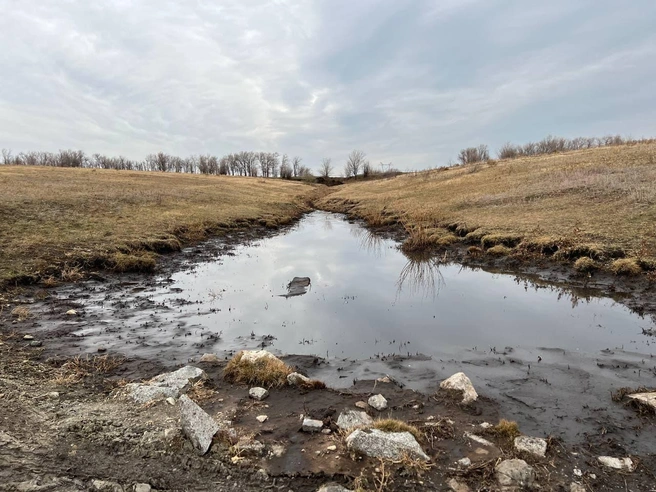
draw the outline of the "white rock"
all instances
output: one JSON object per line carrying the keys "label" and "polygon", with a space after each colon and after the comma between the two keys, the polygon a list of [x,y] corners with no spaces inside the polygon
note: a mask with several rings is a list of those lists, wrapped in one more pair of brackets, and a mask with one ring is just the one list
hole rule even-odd
{"label": "white rock", "polygon": [[124,388],[125,393],[136,402],[143,404],[152,401],[179,397],[179,392],[177,389],[164,386],[151,385],[147,383],[129,383]]}
{"label": "white rock", "polygon": [[369,415],[364,412],[350,410],[341,413],[338,418],[337,422],[337,426],[342,430],[346,430],[347,431],[357,427],[364,427],[369,426],[373,424],[373,419]]}
{"label": "white rock", "polygon": [[332,433],[331,429],[327,428],[326,429],[322,429],[321,433],[327,435],[331,434]]}
{"label": "white rock", "polygon": [[200,357],[199,362],[210,363],[216,363],[220,362],[220,361],[217,355],[210,353],[205,353]]}
{"label": "white rock", "polygon": [[47,394],[48,398],[53,399],[59,399],[60,395],[58,392],[50,392]]}
{"label": "white rock", "polygon": [[250,363],[252,364],[260,361],[269,359],[274,360],[280,360],[271,353],[265,350],[246,350],[242,351],[242,355],[239,363]]}
{"label": "white rock", "polygon": [[269,455],[270,453],[270,457],[280,457],[285,454],[286,450],[286,449],[283,445],[277,444],[272,444],[270,450]]}
{"label": "white rock", "polygon": [[73,316],[77,315],[77,311],[75,309],[71,309],[66,312],[66,315]]}
{"label": "white rock", "polygon": [[191,387],[193,383],[206,378],[205,372],[198,368],[191,366],[186,366],[176,371],[159,375],[144,383],[130,383],[125,386],[124,390],[126,394],[138,403],[147,403],[151,401],[172,398],[177,398]]}
{"label": "white rock", "polygon": [[266,415],[260,415],[256,417],[256,420],[261,423],[263,423],[267,421],[268,420],[268,416]]}
{"label": "white rock", "polygon": [[465,467],[469,467],[471,464],[471,459],[467,457],[461,459],[456,461],[456,463],[458,466]]}
{"label": "white rock", "polygon": [[517,487],[530,488],[533,486],[535,479],[535,473],[532,467],[527,464],[524,460],[518,459],[509,459],[501,462],[495,467],[497,480],[502,487]]}
{"label": "white rock", "polygon": [[23,339],[26,340],[32,340],[35,338],[31,335],[27,334],[23,336]]}
{"label": "white rock", "polygon": [[320,487],[317,491],[318,492],[352,492],[351,490],[344,487],[338,484],[332,483],[328,483],[330,484],[325,484]]}
{"label": "white rock", "polygon": [[193,366],[185,366],[177,370],[169,373],[164,373],[153,378],[148,382],[150,383],[175,388],[182,392],[188,389],[193,384],[203,379],[207,378],[206,373],[202,370]]}
{"label": "white rock", "polygon": [[649,393],[640,393],[629,395],[628,394],[628,398],[632,399],[652,408],[652,409],[656,410],[656,392],[651,392]]}
{"label": "white rock", "polygon": [[454,478],[451,478],[447,483],[447,484],[453,492],[469,492],[472,490],[464,483],[459,481]]}
{"label": "white rock", "polygon": [[482,445],[489,447],[494,447],[493,443],[477,435],[467,432],[465,432],[464,436]]}
{"label": "white rock", "polygon": [[574,468],[573,471],[574,476],[578,477],[582,477],[583,473],[581,472],[583,471],[578,468]]}
{"label": "white rock", "polygon": [[254,387],[249,389],[249,397],[258,401],[259,401],[263,400],[269,396],[269,392],[265,389],[260,387]]}
{"label": "white rock", "polygon": [[544,457],[547,449],[547,443],[545,439],[535,437],[523,436],[519,436],[514,439],[514,446],[517,451],[529,453],[539,457]]}
{"label": "white rock", "polygon": [[365,410],[368,406],[368,404],[366,402],[362,401],[357,401],[355,404],[356,407]]}
{"label": "white rock", "polygon": [[219,430],[219,425],[203,410],[194,402],[185,395],[182,395],[178,401],[179,405],[182,431],[190,440],[195,449],[201,454],[205,454],[209,450],[213,437]]}
{"label": "white rock", "polygon": [[91,484],[94,490],[106,492],[123,492],[123,487],[116,482],[101,480],[92,480]]}
{"label": "white rock", "polygon": [[329,451],[336,451],[337,449],[336,445],[331,445],[326,448],[328,452]]}
{"label": "white rock", "polygon": [[582,485],[576,482],[572,482],[570,486],[570,492],[587,492],[587,489]]}
{"label": "white rock", "polygon": [[169,405],[174,406],[176,403],[176,399],[172,397],[168,397],[167,399],[166,397],[166,401]]}
{"label": "white rock", "polygon": [[484,422],[480,424],[480,426],[481,428],[486,429],[493,427],[493,425],[487,422]]}
{"label": "white rock", "polygon": [[307,383],[311,380],[310,379],[300,373],[294,372],[287,376],[287,381],[289,385],[296,386]]}
{"label": "white rock", "polygon": [[139,483],[141,484],[136,484],[134,487],[134,492],[149,492],[152,490],[150,485],[146,483]]}
{"label": "white rock", "polygon": [[347,437],[346,442],[348,449],[364,454],[371,457],[396,460],[401,458],[406,455],[412,458],[427,461],[430,459],[421,448],[412,434],[408,432],[384,432],[377,429],[373,429],[367,430],[357,429]]}
{"label": "white rock", "polygon": [[382,394],[377,394],[379,395],[374,395],[369,398],[368,400],[368,404],[372,407],[379,411],[385,410],[387,407],[387,401]]}
{"label": "white rock", "polygon": [[606,456],[601,456],[597,459],[601,464],[609,468],[620,470],[634,471],[634,464],[630,457],[618,458]]}
{"label": "white rock", "polygon": [[472,384],[470,379],[462,372],[458,372],[445,380],[439,385],[443,389],[449,389],[461,391],[463,394],[462,404],[468,404],[478,399],[478,395]]}
{"label": "white rock", "polygon": [[302,430],[305,432],[320,432],[323,427],[323,423],[321,420],[317,420],[305,418],[302,424]]}

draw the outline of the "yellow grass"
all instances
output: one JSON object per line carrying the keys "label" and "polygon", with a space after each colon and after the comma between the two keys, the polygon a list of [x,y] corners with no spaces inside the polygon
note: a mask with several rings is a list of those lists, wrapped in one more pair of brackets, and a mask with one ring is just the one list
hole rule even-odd
{"label": "yellow grass", "polygon": [[254,362],[250,362],[242,361],[243,352],[239,352],[231,359],[224,370],[224,377],[227,381],[238,384],[257,385],[269,388],[283,386],[287,384],[287,376],[293,372],[292,368],[276,358],[263,358]]}
{"label": "yellow grass", "polygon": [[223,229],[256,222],[271,227],[287,223],[307,209],[306,196],[315,188],[302,183],[270,179],[103,170],[18,166],[0,166],[0,284],[28,275],[48,279],[48,283],[80,279],[82,269],[92,267],[109,267],[120,271],[154,269],[155,258],[152,252],[179,250],[181,243],[202,239]]}
{"label": "yellow grass", "polygon": [[[407,245],[412,250],[428,241],[437,247],[441,235],[428,236],[419,232],[444,227],[455,233],[463,242],[487,248],[500,244],[509,247],[519,246],[520,251],[549,255],[570,248],[558,257],[571,262],[582,256],[588,256],[607,265],[614,259],[623,256],[645,259],[656,257],[656,143],[646,143],[629,146],[606,147],[559,154],[498,161],[492,164],[477,164],[404,175],[384,180],[349,183],[319,201],[317,205],[328,210],[348,212],[366,219],[372,215],[380,216],[383,210],[386,217],[395,219],[412,233]],[[577,251],[576,246],[584,244],[595,245],[599,258],[588,250]]]}

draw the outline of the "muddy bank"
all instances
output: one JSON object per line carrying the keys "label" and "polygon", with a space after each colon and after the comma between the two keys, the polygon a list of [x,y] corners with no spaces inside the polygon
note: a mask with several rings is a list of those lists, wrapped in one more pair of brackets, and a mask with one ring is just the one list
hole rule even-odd
{"label": "muddy bank", "polygon": [[[249,386],[228,384],[223,377],[224,362],[199,362],[194,365],[206,372],[202,380],[186,389],[187,395],[225,430],[216,435],[207,454],[199,455],[181,428],[179,405],[162,400],[139,405],[126,396],[126,371],[123,364],[103,372],[90,370],[70,380],[71,368],[60,361],[47,361],[38,347],[28,347],[22,339],[2,333],[0,387],[0,408],[3,418],[0,430],[0,490],[275,490],[314,491],[327,482],[335,482],[354,490],[449,490],[453,479],[476,490],[499,490],[497,466],[502,460],[523,459],[532,469],[532,483],[539,483],[543,490],[568,490],[573,481],[593,490],[641,490],[654,479],[654,456],[637,456],[617,444],[568,446],[557,439],[548,439],[544,459],[516,449],[508,435],[487,426],[499,422],[500,412],[494,401],[481,397],[471,405],[459,405],[460,395],[441,390],[428,395],[400,387],[393,379],[360,380],[346,390],[305,390],[295,387],[270,388],[268,397],[259,402],[249,397]],[[419,444],[430,459],[430,466],[404,459],[383,461],[348,450],[344,433],[337,426],[340,414],[349,410],[364,411],[373,418],[393,418],[415,427]],[[598,461],[598,453],[632,457],[633,472],[620,472],[606,467]],[[314,378],[317,360],[295,357],[285,361]],[[374,394],[383,394],[388,406],[381,412],[364,403]],[[322,431],[314,433],[302,431],[303,417],[319,420]],[[145,372],[157,372],[155,366]]]}

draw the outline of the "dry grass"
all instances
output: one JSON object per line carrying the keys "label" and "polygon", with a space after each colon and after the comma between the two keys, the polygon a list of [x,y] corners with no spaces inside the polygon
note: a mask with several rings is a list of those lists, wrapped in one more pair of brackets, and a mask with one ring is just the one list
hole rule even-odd
{"label": "dry grass", "polygon": [[498,437],[506,446],[511,446],[515,438],[521,435],[518,424],[514,421],[509,421],[505,419],[501,419],[498,424],[486,430],[486,433]]}
{"label": "dry grass", "polygon": [[390,418],[382,419],[375,420],[371,428],[377,429],[386,432],[408,432],[412,434],[418,441],[422,441],[423,437],[422,433],[414,426],[399,420]]}
{"label": "dry grass", "polygon": [[33,315],[30,310],[30,309],[24,306],[17,306],[19,307],[16,307],[11,311],[11,315],[16,318],[17,318],[18,321],[24,321],[32,317]]}
{"label": "dry grass", "polygon": [[293,369],[279,360],[274,358],[263,358],[254,362],[241,361],[244,352],[238,352],[229,362],[224,370],[224,378],[228,381],[237,384],[256,385],[270,388],[284,386],[287,382],[287,376],[294,371]]}
{"label": "dry grass", "polygon": [[125,359],[121,357],[108,355],[102,356],[85,357],[79,356],[65,363],[55,371],[55,375],[53,382],[60,385],[68,385],[76,383],[88,376],[94,374],[108,374],[117,368],[123,363]]}
{"label": "dry grass", "polygon": [[632,258],[624,258],[613,261],[610,267],[611,271],[617,275],[637,275],[641,273],[642,269],[639,264],[637,260]]}
{"label": "dry grass", "polygon": [[87,268],[109,267],[119,270],[151,270],[154,266],[154,256],[150,253],[178,250],[182,243],[203,239],[224,229],[256,223],[275,227],[289,222],[308,209],[305,200],[314,187],[286,180],[124,171],[22,166],[0,166],[0,271],[0,285],[29,277],[34,280],[50,278],[72,281],[79,279]]}
{"label": "dry grass", "polygon": [[[404,223],[411,232],[458,225],[467,226],[459,232],[454,231],[466,244],[493,246],[500,243],[512,248],[520,238],[527,251],[550,255],[567,248],[574,249],[555,258],[573,262],[584,255],[607,265],[619,255],[656,260],[656,143],[644,143],[635,145],[599,148],[549,155],[498,161],[495,165],[480,164],[476,173],[470,173],[467,166],[404,175],[384,180],[349,183],[319,201],[318,205],[328,210],[347,211],[364,219],[385,209],[387,215],[403,217]],[[599,258],[589,251],[576,251],[578,245],[597,245]],[[416,237],[407,245],[413,249],[425,242],[424,237]],[[427,241],[434,244],[438,238],[429,236]]]}
{"label": "dry grass", "polygon": [[497,244],[487,250],[487,253],[494,256],[507,256],[511,255],[513,251],[512,248],[505,246],[501,244]]}
{"label": "dry grass", "polygon": [[582,273],[590,273],[598,269],[599,265],[592,258],[586,257],[578,258],[574,264],[574,269]]}

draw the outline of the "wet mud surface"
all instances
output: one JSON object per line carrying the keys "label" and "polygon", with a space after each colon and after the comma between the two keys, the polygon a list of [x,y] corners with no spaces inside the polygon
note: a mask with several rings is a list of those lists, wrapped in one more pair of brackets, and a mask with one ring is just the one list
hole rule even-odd
{"label": "wet mud surface", "polygon": [[[277,234],[262,229],[234,233],[167,257],[156,276],[98,274],[91,280],[47,290],[27,289],[14,300],[28,305],[35,317],[14,324],[6,310],[2,315],[2,330],[29,333],[42,342],[39,357],[44,360],[83,355],[118,354],[128,358],[114,377],[138,381],[191,362],[208,371],[215,394],[202,404],[212,415],[228,405],[245,429],[253,427],[271,445],[285,440],[288,453],[265,461],[269,476],[287,477],[276,484],[299,490],[315,490],[320,481],[314,474],[339,477],[348,484],[358,469],[343,454],[324,451],[335,440],[329,436],[309,438],[298,430],[300,413],[325,420],[372,392],[376,379],[389,374],[403,385],[385,388],[395,416],[418,421],[431,414],[453,420],[459,429],[502,417],[517,421],[523,433],[544,437],[552,436],[577,453],[577,465],[606,476],[590,463],[598,454],[641,456],[644,464],[638,483],[648,477],[656,451],[656,429],[653,417],[611,400],[611,393],[623,387],[656,387],[654,296],[652,287],[640,281],[633,284],[610,277],[580,278],[549,264],[520,265],[502,259],[482,264],[453,249],[445,263],[405,258],[397,249],[393,230],[372,234],[357,223],[344,221],[342,216],[317,212]],[[202,353],[215,353],[225,362],[240,349],[263,348],[285,356],[285,361],[334,389],[298,395],[291,388],[271,395],[266,411],[270,419],[263,426],[252,419],[263,409],[244,398],[248,389],[226,386],[221,377],[222,364],[197,363]],[[458,371],[466,372],[483,398],[472,410],[436,398],[440,381]],[[471,455],[471,444],[459,438],[441,444],[433,458]],[[311,279],[296,296],[288,293],[295,277]],[[308,482],[298,489],[284,479],[304,474]],[[172,477],[161,482],[159,487],[175,489]],[[564,485],[572,470],[563,470],[559,479]],[[614,483],[614,476],[608,475],[605,483]],[[508,273],[521,267],[522,275]]]}

